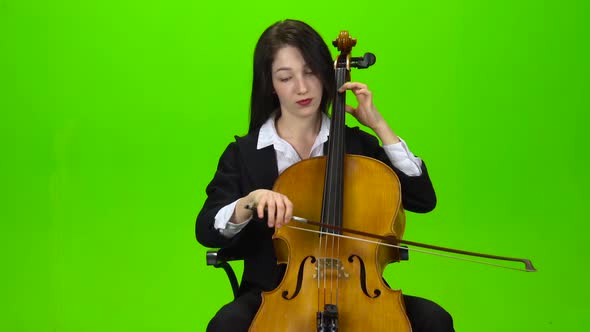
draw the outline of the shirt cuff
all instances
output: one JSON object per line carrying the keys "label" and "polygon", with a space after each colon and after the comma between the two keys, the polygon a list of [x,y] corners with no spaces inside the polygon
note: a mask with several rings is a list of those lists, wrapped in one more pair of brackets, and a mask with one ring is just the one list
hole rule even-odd
{"label": "shirt cuff", "polygon": [[238,224],[231,223],[230,220],[233,215],[238,199],[232,203],[225,206],[219,210],[215,217],[214,228],[218,230],[220,234],[227,238],[232,238],[242,230],[249,222],[252,218],[247,219],[244,223]]}
{"label": "shirt cuff", "polygon": [[409,149],[407,145],[403,139],[399,138],[400,142],[383,146],[383,148],[393,165],[405,174],[409,176],[420,176],[422,173],[421,167],[422,163],[421,159],[413,155],[413,154]]}

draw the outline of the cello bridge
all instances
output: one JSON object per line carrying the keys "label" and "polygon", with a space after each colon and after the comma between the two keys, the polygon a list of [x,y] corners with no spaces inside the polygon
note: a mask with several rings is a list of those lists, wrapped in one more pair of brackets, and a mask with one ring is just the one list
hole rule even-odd
{"label": "cello bridge", "polygon": [[315,272],[313,278],[335,277],[342,278],[349,278],[350,274],[346,272],[341,260],[334,258],[320,258],[316,260]]}

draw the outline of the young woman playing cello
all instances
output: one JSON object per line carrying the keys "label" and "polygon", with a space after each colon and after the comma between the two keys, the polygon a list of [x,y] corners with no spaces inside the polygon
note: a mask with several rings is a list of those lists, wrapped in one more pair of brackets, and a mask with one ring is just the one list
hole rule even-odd
{"label": "young woman playing cello", "polygon": [[[288,167],[302,160],[323,155],[329,132],[330,120],[327,114],[336,90],[334,64],[327,46],[319,34],[304,22],[293,20],[286,20],[275,23],[264,31],[256,46],[254,57],[254,68],[249,132],[228,145],[219,161],[218,168],[206,191],[208,197],[197,218],[196,233],[198,241],[204,246],[218,248],[235,247],[244,257],[244,269],[238,298],[220,309],[208,326],[207,331],[247,331],[261,304],[261,292],[272,290],[278,286],[285,272],[285,265],[278,265],[271,237],[275,228],[280,228],[289,222],[293,215],[293,205],[289,197],[272,190],[274,181]],[[338,88],[339,93],[350,89],[357,98],[358,108],[346,106],[346,110],[380,139],[382,147],[375,137],[357,128],[346,128],[346,153],[369,156],[390,166],[399,178],[403,206],[406,210],[423,213],[431,211],[436,206],[436,197],[424,162],[412,154],[405,142],[395,134],[374,105],[371,91],[363,83],[349,82]],[[405,310],[413,331],[453,331],[452,317],[434,302],[418,297],[403,295]]]}

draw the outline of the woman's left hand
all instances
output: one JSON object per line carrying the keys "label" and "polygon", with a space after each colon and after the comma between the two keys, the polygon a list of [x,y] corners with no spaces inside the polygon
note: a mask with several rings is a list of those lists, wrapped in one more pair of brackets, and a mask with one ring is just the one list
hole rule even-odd
{"label": "woman's left hand", "polygon": [[345,111],[352,115],[363,125],[372,129],[379,137],[384,145],[397,143],[401,140],[396,135],[374,105],[372,92],[368,89],[367,85],[356,82],[347,82],[338,89],[338,92],[342,93],[350,89],[355,95],[358,102],[358,107],[356,108],[346,105]]}
{"label": "woman's left hand", "polygon": [[343,84],[338,91],[342,93],[348,90],[353,92],[358,102],[358,107],[356,108],[346,105],[346,111],[352,115],[362,124],[374,130],[383,125],[385,121],[374,105],[372,92],[368,89],[367,85],[356,82],[348,82]]}

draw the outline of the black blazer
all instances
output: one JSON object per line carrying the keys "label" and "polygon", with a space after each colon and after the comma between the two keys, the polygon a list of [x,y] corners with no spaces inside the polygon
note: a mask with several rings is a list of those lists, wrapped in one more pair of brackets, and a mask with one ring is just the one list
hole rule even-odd
{"label": "black blazer", "polygon": [[[196,238],[205,247],[224,248],[232,247],[244,256],[244,270],[240,287],[240,293],[253,289],[268,290],[276,288],[284,275],[284,266],[277,265],[271,238],[275,230],[267,227],[265,222],[260,222],[255,218],[238,234],[230,239],[224,237],[214,227],[214,217],[221,208],[257,189],[272,189],[274,182],[278,176],[278,169],[275,152],[272,145],[257,151],[258,130],[243,137],[236,137],[236,141],[229,144],[220,159],[216,173],[206,190],[207,198],[197,218],[196,225]],[[406,210],[424,213],[432,210],[436,204],[436,196],[424,162],[422,164],[422,172],[420,176],[411,177],[392,166],[385,152],[375,137],[356,128],[347,128],[345,132],[346,144],[346,153],[362,155],[377,159],[389,165],[396,172],[401,184],[403,206]]]}

